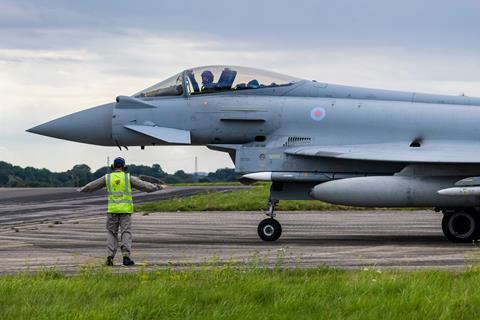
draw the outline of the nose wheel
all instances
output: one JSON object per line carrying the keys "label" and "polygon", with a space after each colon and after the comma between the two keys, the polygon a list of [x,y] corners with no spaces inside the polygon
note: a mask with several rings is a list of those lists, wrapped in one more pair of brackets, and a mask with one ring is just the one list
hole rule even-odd
{"label": "nose wheel", "polygon": [[280,237],[282,232],[282,228],[280,223],[274,218],[276,214],[275,213],[275,206],[279,201],[273,201],[269,200],[269,209],[267,214],[268,218],[261,221],[258,226],[257,231],[260,238],[265,241],[277,241]]}

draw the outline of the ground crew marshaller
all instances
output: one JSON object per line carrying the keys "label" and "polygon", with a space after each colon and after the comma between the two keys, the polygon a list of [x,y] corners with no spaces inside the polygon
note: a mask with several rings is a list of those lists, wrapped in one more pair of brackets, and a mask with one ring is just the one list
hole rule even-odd
{"label": "ground crew marshaller", "polygon": [[113,262],[118,246],[118,232],[120,229],[120,248],[123,255],[123,265],[128,266],[135,265],[134,261],[130,258],[132,241],[131,224],[131,216],[133,212],[133,206],[132,187],[139,190],[147,192],[151,192],[166,188],[166,185],[157,185],[143,181],[136,177],[130,175],[126,170],[125,160],[119,157],[114,160],[112,167],[113,171],[105,176],[93,181],[77,190],[81,192],[92,192],[106,187],[108,194],[108,208],[106,226],[107,232],[107,254],[106,265],[113,266]]}

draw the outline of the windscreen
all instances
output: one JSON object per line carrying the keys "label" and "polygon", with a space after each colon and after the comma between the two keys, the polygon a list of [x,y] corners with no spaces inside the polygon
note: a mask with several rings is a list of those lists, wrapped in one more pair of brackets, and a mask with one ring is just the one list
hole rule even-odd
{"label": "windscreen", "polygon": [[179,73],[163,81],[156,84],[133,95],[136,98],[149,97],[172,96],[178,96],[183,94],[182,73]]}

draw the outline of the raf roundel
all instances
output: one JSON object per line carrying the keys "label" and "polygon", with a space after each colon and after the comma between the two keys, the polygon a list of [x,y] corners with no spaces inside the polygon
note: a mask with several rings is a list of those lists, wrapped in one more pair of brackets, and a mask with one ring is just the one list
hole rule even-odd
{"label": "raf roundel", "polygon": [[320,121],[325,118],[326,113],[325,109],[324,109],[321,107],[316,107],[312,109],[310,114],[311,118],[315,121]]}

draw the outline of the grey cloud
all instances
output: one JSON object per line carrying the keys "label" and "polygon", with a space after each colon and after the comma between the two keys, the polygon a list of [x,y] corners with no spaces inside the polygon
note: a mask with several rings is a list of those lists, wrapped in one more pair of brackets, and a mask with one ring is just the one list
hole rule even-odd
{"label": "grey cloud", "polygon": [[0,61],[9,62],[16,62],[20,63],[29,61],[32,62],[48,62],[52,63],[63,62],[82,62],[95,59],[95,55],[91,53],[87,53],[86,51],[64,50],[28,50],[6,49],[0,49]]}
{"label": "grey cloud", "polygon": [[15,2],[7,0],[7,5],[26,12],[18,19],[0,15],[0,26],[7,28],[42,29],[88,29],[117,34],[129,29],[139,29],[162,36],[168,36],[176,32],[193,33],[205,36],[212,35],[230,42],[245,41],[261,46],[280,48],[303,47],[312,48],[366,46],[398,46],[410,48],[438,48],[467,47],[479,49],[480,45],[476,31],[480,29],[480,3],[474,0],[452,1],[414,0],[394,1],[324,1],[261,1],[245,0],[240,3],[233,3],[226,1],[200,1],[186,0],[181,3],[170,1],[92,1],[25,1]]}
{"label": "grey cloud", "polygon": [[[95,167],[104,162],[107,150],[29,135],[23,131],[34,124],[113,99],[116,95],[132,93],[188,67],[209,64],[236,64],[268,69],[309,79],[355,85],[442,93],[480,95],[480,43],[477,32],[480,28],[480,2],[467,0],[453,1],[412,0],[398,1],[357,0],[319,1],[264,1],[244,0],[240,2],[218,1],[126,1],[120,0],[48,1],[1,0],[0,8],[0,86],[8,91],[2,111],[9,117],[9,123],[1,128],[3,138],[0,144],[10,150],[3,160],[65,170],[80,158]],[[159,149],[153,149],[148,153],[171,171],[188,166],[196,151],[189,151],[184,162],[180,163]],[[202,159],[218,159],[207,168],[212,171],[217,164],[230,165],[228,157],[203,150]],[[51,159],[51,153],[58,150],[70,150],[71,159]],[[33,143],[39,152],[34,164],[28,156]],[[148,154],[139,152],[135,160],[133,151],[129,154],[137,163]]]}

